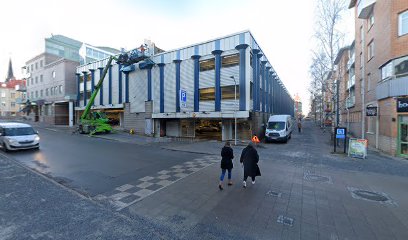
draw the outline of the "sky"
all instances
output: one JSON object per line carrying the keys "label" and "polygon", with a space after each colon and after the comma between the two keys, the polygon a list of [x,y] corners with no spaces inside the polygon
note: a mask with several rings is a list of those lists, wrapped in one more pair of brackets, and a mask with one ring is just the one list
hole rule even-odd
{"label": "sky", "polygon": [[[150,0],[146,1],[134,0],[35,0],[15,0],[3,2],[0,11],[0,81],[4,81],[7,73],[9,59],[12,58],[14,74],[17,78],[22,76],[22,68],[28,60],[44,52],[44,39],[52,35],[60,34],[96,46],[107,46],[115,48],[132,49],[139,46],[146,39],[152,40],[159,47],[165,50],[170,50],[197,43],[249,29],[264,52],[291,95],[298,93],[303,101],[303,110],[307,113],[309,106],[308,88],[310,80],[309,70],[312,49],[315,44],[313,39],[315,4],[316,0],[293,0],[289,1],[275,0]],[[355,33],[350,11],[345,15],[344,31],[349,34]]]}

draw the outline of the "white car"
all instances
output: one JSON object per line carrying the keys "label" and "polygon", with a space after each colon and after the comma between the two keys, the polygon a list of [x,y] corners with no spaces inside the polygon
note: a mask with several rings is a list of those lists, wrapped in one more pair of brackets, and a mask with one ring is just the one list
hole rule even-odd
{"label": "white car", "polygon": [[0,144],[4,151],[16,150],[27,149],[39,149],[39,144],[40,138],[37,131],[34,130],[31,125],[27,124],[19,123],[0,123]]}

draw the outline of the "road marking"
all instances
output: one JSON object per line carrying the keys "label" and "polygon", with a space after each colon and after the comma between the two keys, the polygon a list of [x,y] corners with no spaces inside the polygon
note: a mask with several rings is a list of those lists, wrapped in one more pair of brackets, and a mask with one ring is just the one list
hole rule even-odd
{"label": "road marking", "polygon": [[124,209],[165,188],[172,184],[214,164],[220,162],[220,157],[213,155],[195,159],[184,163],[173,166],[166,170],[162,170],[151,176],[146,176],[135,181],[116,187],[113,192],[107,194],[109,195],[100,194],[94,197],[95,200],[104,201],[114,206],[117,211]]}

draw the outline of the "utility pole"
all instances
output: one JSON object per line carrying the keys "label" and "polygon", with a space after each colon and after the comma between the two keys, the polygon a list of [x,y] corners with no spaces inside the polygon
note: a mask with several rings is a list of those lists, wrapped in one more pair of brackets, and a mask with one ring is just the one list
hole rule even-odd
{"label": "utility pole", "polygon": [[365,50],[365,37],[364,30],[365,32],[364,26],[364,22],[362,25],[362,32],[361,37],[362,35],[362,41],[361,45],[362,51],[361,62],[362,66],[361,73],[362,80],[361,87],[362,103],[361,108],[361,119],[362,135],[362,139],[365,139]]}

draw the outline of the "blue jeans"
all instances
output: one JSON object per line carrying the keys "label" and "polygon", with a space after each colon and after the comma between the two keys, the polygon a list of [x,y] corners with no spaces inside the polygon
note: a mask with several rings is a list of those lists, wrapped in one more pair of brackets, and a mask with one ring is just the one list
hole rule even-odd
{"label": "blue jeans", "polygon": [[[222,173],[220,177],[220,181],[223,181],[225,176],[226,170],[227,169],[222,169]],[[232,169],[228,169],[228,179],[231,180]]]}

